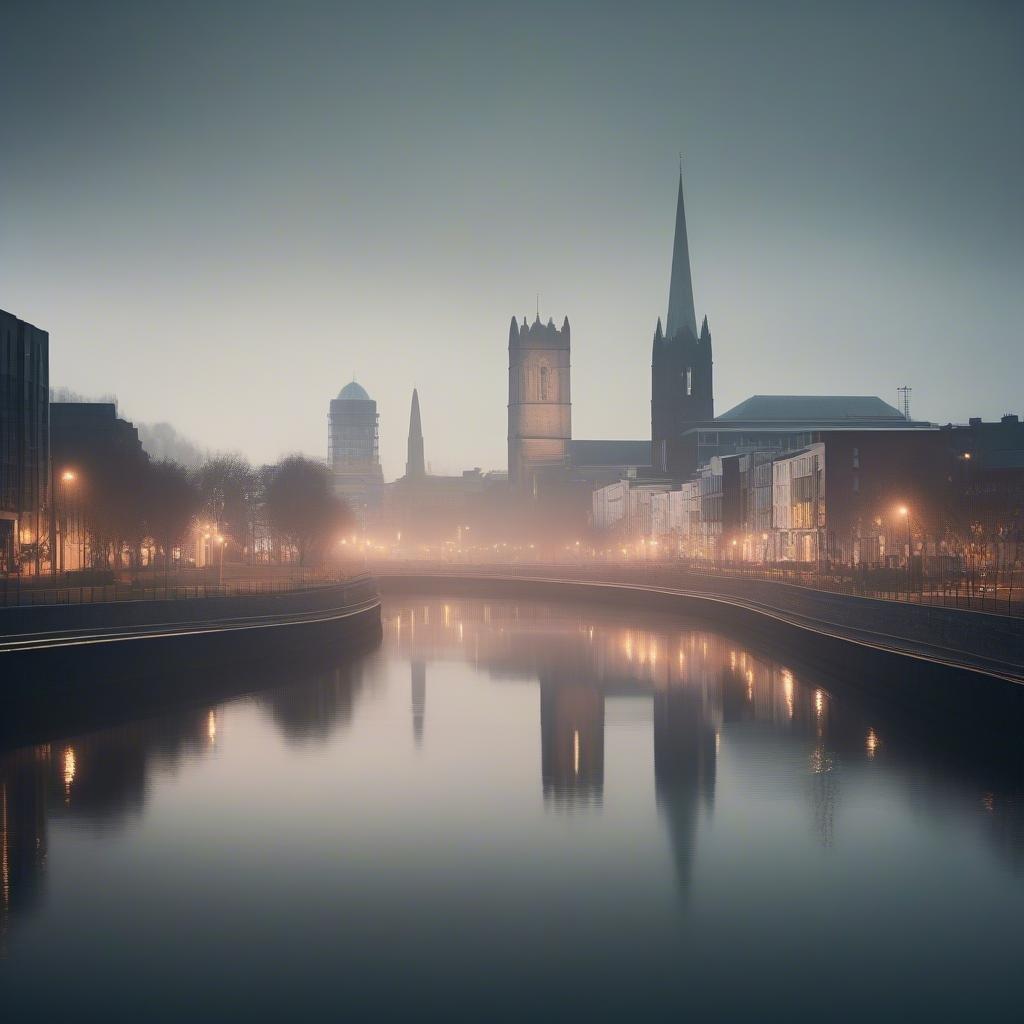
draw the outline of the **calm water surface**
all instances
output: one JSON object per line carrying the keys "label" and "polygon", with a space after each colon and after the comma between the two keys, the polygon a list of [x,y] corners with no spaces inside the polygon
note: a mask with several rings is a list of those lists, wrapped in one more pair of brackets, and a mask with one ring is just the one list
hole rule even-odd
{"label": "calm water surface", "polygon": [[1024,917],[1024,822],[1021,773],[998,751],[964,749],[954,724],[925,727],[840,681],[814,678],[707,629],[671,620],[534,604],[456,600],[386,604],[381,650],[316,672],[281,669],[277,688],[0,755],[2,870],[0,901],[0,1002],[11,1019],[157,1019],[358,1017],[804,1019],[1020,1019]]}

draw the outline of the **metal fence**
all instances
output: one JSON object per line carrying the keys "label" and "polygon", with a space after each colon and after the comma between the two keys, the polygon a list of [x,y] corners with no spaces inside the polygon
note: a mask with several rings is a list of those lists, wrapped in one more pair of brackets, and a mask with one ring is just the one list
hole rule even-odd
{"label": "metal fence", "polygon": [[[589,560],[585,559],[542,563],[521,561],[474,563],[463,561],[431,563],[429,568],[454,571],[479,569],[514,573],[544,571],[556,571],[563,574],[616,573],[637,577],[675,572],[684,575],[725,579],[745,579],[777,582],[819,591],[935,607],[956,608],[1024,618],[1024,569],[1001,571],[998,576],[986,571],[936,576],[899,569],[858,572],[847,567],[818,568],[812,564],[747,565],[740,563],[715,563],[702,560],[649,558],[645,559]],[[408,562],[400,565],[405,572],[426,568],[428,563]],[[382,562],[374,564],[374,571],[386,573],[400,564]]]}

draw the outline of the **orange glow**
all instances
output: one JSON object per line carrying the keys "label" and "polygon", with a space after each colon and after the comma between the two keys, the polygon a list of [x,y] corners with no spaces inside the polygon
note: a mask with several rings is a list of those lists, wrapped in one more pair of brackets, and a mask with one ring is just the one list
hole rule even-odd
{"label": "orange glow", "polygon": [[879,741],[878,738],[873,729],[869,729],[866,738],[866,750],[868,758],[873,758],[877,750]]}
{"label": "orange glow", "polygon": [[64,749],[63,762],[63,777],[65,789],[65,802],[69,801],[70,797],[70,789],[75,777],[76,771],[76,760],[74,750],[70,746]]}

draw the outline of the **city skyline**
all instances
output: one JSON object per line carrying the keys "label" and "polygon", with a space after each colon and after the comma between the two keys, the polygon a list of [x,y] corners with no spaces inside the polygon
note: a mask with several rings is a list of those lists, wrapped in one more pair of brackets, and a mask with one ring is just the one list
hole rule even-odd
{"label": "city skyline", "polygon": [[12,8],[3,59],[25,92],[1,100],[12,143],[0,181],[9,202],[0,259],[7,308],[51,332],[51,381],[87,395],[117,393],[125,415],[139,422],[167,421],[197,444],[267,462],[292,449],[324,455],[326,404],[354,374],[381,408],[381,456],[387,478],[402,475],[409,395],[419,387],[427,461],[437,473],[504,465],[507,318],[532,314],[538,291],[542,316],[574,325],[574,435],[648,437],[650,334],[667,305],[678,152],[682,148],[695,299],[714,325],[718,408],[724,411],[754,393],[831,393],[877,394],[894,405],[899,384],[912,385],[914,417],[944,422],[1017,411],[1014,377],[999,370],[1014,355],[1021,312],[1022,210],[1008,167],[1019,166],[1024,134],[1004,103],[1024,81],[1008,24],[1020,16],[1001,5],[872,7],[855,18],[840,7],[648,6],[628,17],[605,7],[519,8],[515,16],[446,7],[429,20],[409,7],[393,29],[385,13],[343,14],[309,3],[293,18],[256,4],[240,37],[228,6],[186,7],[172,26],[159,11],[100,4],[86,12],[37,4]]}
{"label": "city skyline", "polygon": [[0,679],[0,993],[12,1019],[190,1020],[356,1020],[548,1019],[625,1020],[1011,1019],[1020,999],[1016,939],[1024,909],[1024,414],[1019,368],[1024,304],[1024,0],[521,0],[514,4],[458,0],[3,0],[0,12]]}

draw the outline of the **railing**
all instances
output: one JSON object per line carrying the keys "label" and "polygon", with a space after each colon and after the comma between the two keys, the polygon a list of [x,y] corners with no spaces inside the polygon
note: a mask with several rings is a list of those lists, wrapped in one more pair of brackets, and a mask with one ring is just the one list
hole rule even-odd
{"label": "railing", "polygon": [[986,571],[953,576],[911,575],[909,579],[905,568],[856,573],[845,567],[818,568],[814,565],[789,564],[747,565],[740,563],[715,563],[699,560],[650,558],[607,561],[582,559],[553,562],[494,561],[482,562],[457,561],[445,562],[377,562],[373,571],[384,573],[391,571],[484,571],[523,574],[540,571],[567,574],[620,571],[633,576],[673,573],[711,578],[744,579],[776,582],[818,591],[928,606],[980,611],[1007,616],[1024,616],[1024,569],[1000,571],[998,578]]}
{"label": "railing", "polygon": [[156,575],[142,572],[134,579],[117,578],[114,582],[91,584],[62,584],[45,577],[0,576],[0,607],[52,606],[90,604],[131,601],[178,600],[264,595],[313,589],[342,583],[365,572],[363,565],[343,569],[274,567],[260,575],[227,574],[223,580],[216,577],[211,581],[209,573],[202,570],[193,570],[165,576],[157,570]]}

